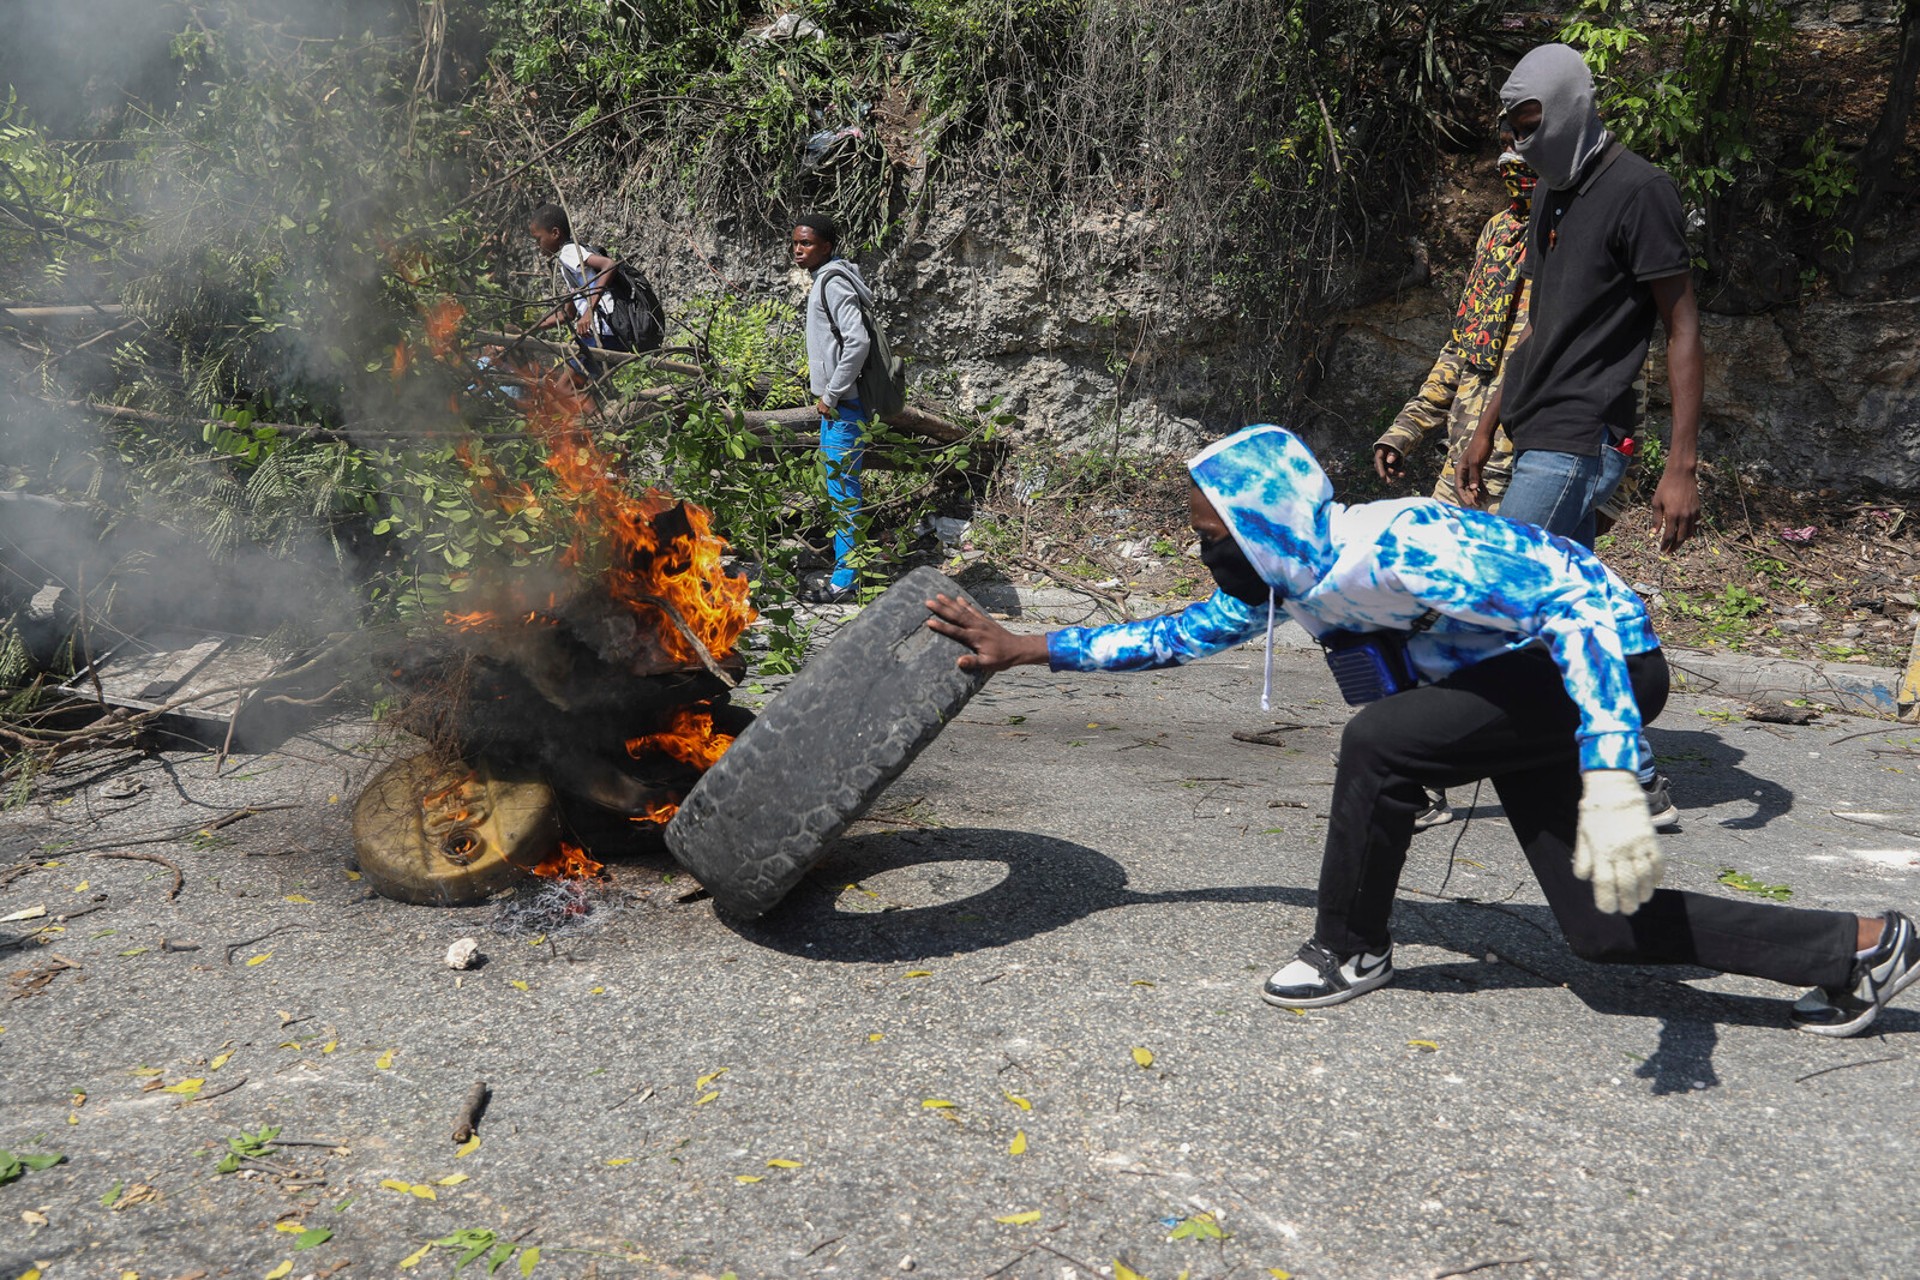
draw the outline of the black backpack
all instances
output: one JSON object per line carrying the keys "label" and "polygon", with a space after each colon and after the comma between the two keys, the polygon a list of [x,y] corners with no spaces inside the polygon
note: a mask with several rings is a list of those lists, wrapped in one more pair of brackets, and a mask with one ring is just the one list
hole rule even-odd
{"label": "black backpack", "polygon": [[[663,307],[651,284],[641,272],[627,261],[616,259],[607,291],[613,305],[606,321],[618,350],[637,353],[657,350],[664,345],[665,320]],[[605,247],[588,245],[589,252],[612,259],[612,254]],[[576,288],[584,287],[583,282],[568,281]],[[571,274],[561,268],[563,277]]]}
{"label": "black backpack", "polygon": [[627,261],[616,259],[614,273],[608,288],[615,304],[608,321],[616,340],[628,352],[645,352],[659,349],[664,343],[664,311],[658,296],[645,276]]}

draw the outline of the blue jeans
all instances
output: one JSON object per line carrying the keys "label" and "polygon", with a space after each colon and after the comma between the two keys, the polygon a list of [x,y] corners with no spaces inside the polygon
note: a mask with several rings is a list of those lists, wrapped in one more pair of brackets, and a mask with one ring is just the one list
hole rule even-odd
{"label": "blue jeans", "polygon": [[1516,455],[1511,482],[1500,503],[1499,515],[1532,524],[1591,549],[1595,539],[1595,510],[1615,492],[1631,460],[1614,448],[1604,446],[1596,457],[1542,450],[1529,450]]}
{"label": "blue jeans", "polygon": [[[1595,513],[1621,483],[1631,459],[1612,447],[1603,447],[1595,457],[1532,449],[1517,455],[1510,485],[1500,502],[1499,515],[1531,524],[1592,549],[1595,539]],[[1639,779],[1644,785],[1652,782],[1656,773],[1651,745],[1643,733],[1639,738]]]}
{"label": "blue jeans", "polygon": [[856,398],[840,401],[836,418],[820,420],[820,449],[826,464],[827,491],[833,509],[834,535],[834,566],[830,584],[837,589],[855,586],[855,572],[848,562],[856,542],[860,504],[863,494],[861,479],[865,438],[864,428],[869,416]]}

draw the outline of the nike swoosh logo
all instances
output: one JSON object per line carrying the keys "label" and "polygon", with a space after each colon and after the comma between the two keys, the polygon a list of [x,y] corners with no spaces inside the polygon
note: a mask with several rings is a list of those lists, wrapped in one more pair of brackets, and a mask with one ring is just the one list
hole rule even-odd
{"label": "nike swoosh logo", "polygon": [[1363,954],[1354,961],[1354,978],[1359,979],[1367,977],[1384,967],[1388,962],[1390,953],[1374,957],[1369,957]]}

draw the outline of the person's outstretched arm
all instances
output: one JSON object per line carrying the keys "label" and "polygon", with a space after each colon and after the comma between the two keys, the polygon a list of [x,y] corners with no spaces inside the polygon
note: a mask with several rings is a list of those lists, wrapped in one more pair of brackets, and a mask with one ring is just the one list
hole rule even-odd
{"label": "person's outstretched arm", "polygon": [[1054,670],[1105,671],[1147,670],[1177,665],[1229,648],[1260,633],[1265,623],[1242,603],[1220,592],[1181,611],[1148,619],[1093,628],[1075,627],[1032,636],[1015,635],[964,601],[941,595],[927,602],[930,628],[960,641],[973,651],[958,658],[960,667],[989,674],[1016,665],[1046,663]]}

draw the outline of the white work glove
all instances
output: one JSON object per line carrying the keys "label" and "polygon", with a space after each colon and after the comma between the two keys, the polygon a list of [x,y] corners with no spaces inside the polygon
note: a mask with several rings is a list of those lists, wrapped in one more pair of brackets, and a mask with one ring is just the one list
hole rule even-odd
{"label": "white work glove", "polygon": [[1663,873],[1664,860],[1649,813],[1646,798],[1634,771],[1610,769],[1585,772],[1578,812],[1573,871],[1578,878],[1592,881],[1596,904],[1602,912],[1630,914],[1650,898]]}

